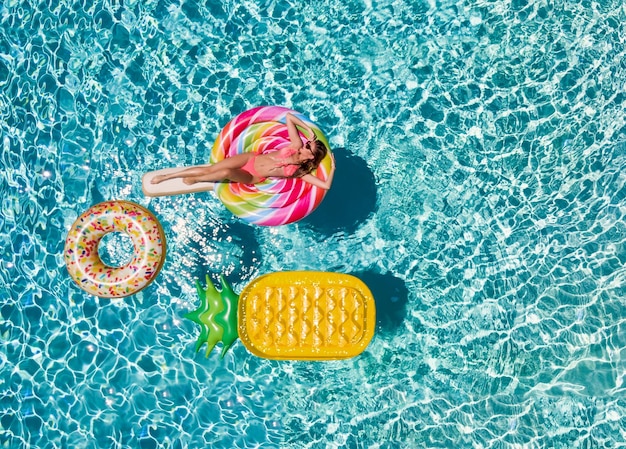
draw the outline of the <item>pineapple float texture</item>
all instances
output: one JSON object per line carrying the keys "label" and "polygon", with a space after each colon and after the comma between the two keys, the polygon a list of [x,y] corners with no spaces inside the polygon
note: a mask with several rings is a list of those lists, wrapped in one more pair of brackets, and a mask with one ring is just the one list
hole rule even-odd
{"label": "pineapple float texture", "polygon": [[372,294],[364,283],[355,277],[338,273],[297,271],[267,274],[253,281],[240,293],[239,308],[239,337],[250,352],[258,356],[273,359],[323,360],[348,358],[359,354],[366,348],[373,336],[375,325],[375,306]]}
{"label": "pineapple float texture", "polygon": [[304,271],[295,271],[266,274],[254,280],[238,296],[221,276],[222,289],[218,292],[207,275],[206,288],[196,284],[201,307],[185,316],[200,325],[201,331],[196,346],[196,352],[207,343],[207,357],[217,343],[222,343],[222,357],[235,341],[239,337],[250,352],[260,357],[282,360],[329,360],[353,357],[364,351],[373,337],[375,325],[375,305],[373,296],[367,286],[356,277],[339,273]]}

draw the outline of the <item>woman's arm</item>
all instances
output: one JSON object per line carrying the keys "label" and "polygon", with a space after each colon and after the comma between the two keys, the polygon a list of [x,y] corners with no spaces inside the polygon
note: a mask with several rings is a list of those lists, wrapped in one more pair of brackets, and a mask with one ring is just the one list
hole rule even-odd
{"label": "woman's arm", "polygon": [[286,113],[286,124],[288,129],[289,137],[291,142],[290,146],[297,150],[303,146],[297,127],[298,125],[303,129],[309,134],[312,140],[315,135],[312,129],[300,119],[290,113]]}
{"label": "woman's arm", "polygon": [[304,175],[301,179],[306,182],[313,185],[321,188],[325,190],[329,190],[332,184],[333,179],[335,170],[336,169],[335,164],[334,157],[331,155],[332,162],[331,169],[329,173],[328,178],[324,181],[317,177],[311,174]]}

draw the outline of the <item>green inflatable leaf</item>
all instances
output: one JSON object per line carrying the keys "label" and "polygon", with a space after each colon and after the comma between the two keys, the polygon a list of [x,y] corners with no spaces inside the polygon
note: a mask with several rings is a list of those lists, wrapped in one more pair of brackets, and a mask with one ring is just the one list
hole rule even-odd
{"label": "green inflatable leaf", "polygon": [[200,301],[200,306],[195,310],[183,315],[200,326],[200,332],[195,349],[197,353],[206,342],[207,346],[206,355],[207,357],[218,342],[222,342],[223,347],[221,353],[221,359],[238,337],[238,325],[237,312],[239,296],[232,289],[223,276],[220,276],[222,290],[218,291],[207,274],[206,279],[206,285],[204,289],[197,280],[196,287]]}

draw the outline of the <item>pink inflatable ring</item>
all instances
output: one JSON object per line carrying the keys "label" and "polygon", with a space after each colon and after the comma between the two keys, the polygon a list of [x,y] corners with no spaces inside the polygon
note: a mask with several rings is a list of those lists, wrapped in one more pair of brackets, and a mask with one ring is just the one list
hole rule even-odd
{"label": "pink inflatable ring", "polygon": [[[295,222],[309,215],[321,202],[325,195],[325,190],[305,182],[298,178],[270,178],[258,184],[215,183],[215,192],[220,200],[233,214],[253,224],[269,226],[276,226]],[[226,157],[247,152],[265,153],[282,149],[290,145],[288,130],[286,124],[286,114],[291,113],[307,124],[315,133],[318,139],[330,148],[326,137],[318,127],[302,114],[284,107],[272,106],[252,108],[242,113],[234,118],[222,129],[213,146],[210,159],[211,163],[218,162]],[[323,180],[327,179],[331,167],[332,161],[330,151],[318,167],[312,174]],[[304,143],[307,137],[301,134]]]}

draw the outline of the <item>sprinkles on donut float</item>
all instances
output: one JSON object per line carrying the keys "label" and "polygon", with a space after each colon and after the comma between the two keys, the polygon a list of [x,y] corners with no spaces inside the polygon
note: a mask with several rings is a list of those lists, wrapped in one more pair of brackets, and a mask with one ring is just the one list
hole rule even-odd
{"label": "sprinkles on donut float", "polygon": [[[79,216],[72,226],[66,239],[64,257],[69,274],[79,287],[87,292],[100,297],[109,298],[124,297],[138,292],[151,283],[159,272],[165,260],[166,244],[164,232],[157,218],[147,209],[135,203],[127,201],[109,201],[95,205]],[[99,256],[98,245],[104,236],[113,232],[120,232],[130,236],[134,249],[133,259],[125,265],[118,267],[107,266]]]}

